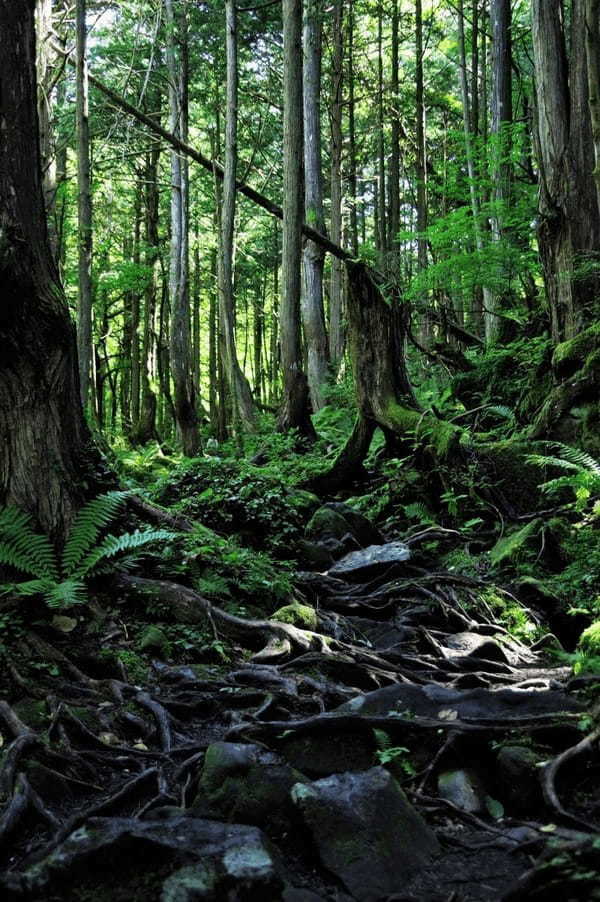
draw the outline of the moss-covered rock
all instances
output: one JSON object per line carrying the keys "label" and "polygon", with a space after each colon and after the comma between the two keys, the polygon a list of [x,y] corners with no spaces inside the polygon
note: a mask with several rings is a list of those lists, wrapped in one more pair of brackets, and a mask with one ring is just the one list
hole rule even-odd
{"label": "moss-covered rock", "polygon": [[538,509],[540,490],[539,485],[554,475],[530,462],[528,458],[536,449],[532,443],[514,440],[504,440],[496,442],[479,443],[476,448],[482,471],[490,491],[500,500],[504,507],[510,507],[517,515]]}
{"label": "moss-covered rock", "polygon": [[198,786],[198,792],[192,807],[196,815],[215,817],[232,822],[259,825],[269,825],[276,831],[288,828],[292,811],[289,794],[292,787],[299,780],[305,780],[304,775],[273,753],[253,745],[218,742],[208,746]]}
{"label": "moss-covered rock", "polygon": [[581,635],[579,640],[578,647],[581,651],[588,655],[596,657],[600,657],[600,620],[597,620],[584,630]]}
{"label": "moss-covered rock", "polygon": [[583,368],[591,357],[595,357],[600,347],[600,323],[596,323],[573,338],[560,344],[555,348],[552,358],[552,366],[555,373],[559,378],[565,378]]}
{"label": "moss-covered rock", "polygon": [[139,647],[141,651],[152,650],[157,650],[165,657],[169,657],[171,650],[171,644],[167,636],[163,630],[154,625],[148,625],[143,632],[139,641]]}
{"label": "moss-covered rock", "polygon": [[271,615],[271,619],[303,628],[312,630],[316,630],[318,623],[317,613],[313,607],[298,602],[294,602],[280,608]]}

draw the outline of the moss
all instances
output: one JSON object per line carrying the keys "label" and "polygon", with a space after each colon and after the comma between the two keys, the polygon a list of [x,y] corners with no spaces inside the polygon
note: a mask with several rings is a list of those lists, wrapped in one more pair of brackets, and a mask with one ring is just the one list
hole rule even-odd
{"label": "moss", "polygon": [[565,376],[571,374],[582,368],[585,362],[598,351],[600,344],[600,323],[596,323],[570,340],[561,343],[555,348],[552,359],[552,368],[558,376]]}
{"label": "moss", "polygon": [[23,722],[34,731],[44,730],[48,722],[48,714],[45,701],[38,700],[27,698],[18,702],[13,705],[14,711]]}
{"label": "moss", "polygon": [[317,613],[313,607],[296,602],[279,608],[271,617],[271,619],[303,628],[314,630],[317,628],[318,622]]}
{"label": "moss", "polygon": [[171,644],[167,636],[163,630],[154,625],[149,625],[143,632],[139,641],[139,646],[140,650],[150,650],[155,649],[159,651],[164,657],[168,658],[171,653]]}
{"label": "moss", "polygon": [[528,457],[535,449],[531,444],[510,439],[497,442],[481,444],[477,446],[483,469],[492,488],[497,491],[508,500],[518,513],[536,510],[539,504],[539,485],[551,476],[538,466],[528,461]]}
{"label": "moss", "polygon": [[490,559],[493,565],[497,566],[526,558],[533,552],[537,550],[539,544],[538,540],[542,525],[541,519],[537,518],[518,530],[498,540],[490,552]]}
{"label": "moss", "polygon": [[399,405],[395,399],[389,399],[381,419],[384,424],[402,436],[414,436],[415,441],[430,448],[436,457],[442,460],[446,460],[456,452],[465,435],[465,430],[445,420],[439,419],[429,412],[422,412]]}
{"label": "moss", "polygon": [[580,637],[578,645],[578,649],[588,655],[600,657],[600,620],[597,620],[584,630]]}

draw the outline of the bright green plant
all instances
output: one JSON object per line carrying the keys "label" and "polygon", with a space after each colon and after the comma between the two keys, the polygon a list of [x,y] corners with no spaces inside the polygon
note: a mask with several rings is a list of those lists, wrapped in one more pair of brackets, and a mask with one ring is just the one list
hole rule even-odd
{"label": "bright green plant", "polygon": [[41,595],[49,607],[63,609],[87,602],[87,581],[116,559],[122,559],[150,543],[170,539],[173,533],[163,530],[143,530],[116,536],[109,534],[100,539],[101,533],[119,511],[128,493],[115,491],[100,496],[87,503],[77,514],[62,552],[59,556],[47,536],[34,530],[30,516],[14,507],[0,508],[0,564],[31,578],[0,585],[0,592],[24,596]]}
{"label": "bright green plant", "polygon": [[590,502],[596,501],[594,512],[600,512],[596,499],[600,496],[600,463],[587,453],[562,443],[556,442],[547,442],[548,448],[555,449],[559,456],[530,455],[528,460],[537,465],[545,467],[550,466],[569,471],[567,475],[558,477],[550,480],[541,485],[542,491],[552,494],[564,489],[572,491],[575,497],[575,509],[579,512],[583,512]]}

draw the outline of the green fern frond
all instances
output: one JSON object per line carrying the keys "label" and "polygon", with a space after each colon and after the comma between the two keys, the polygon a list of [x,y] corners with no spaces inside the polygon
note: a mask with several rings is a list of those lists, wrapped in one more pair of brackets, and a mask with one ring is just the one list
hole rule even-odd
{"label": "green fern frond", "polygon": [[500,417],[507,420],[511,421],[515,421],[515,415],[513,410],[506,406],[502,405],[492,405],[486,408],[486,413],[490,413],[495,414]]}
{"label": "green fern frond", "polygon": [[76,577],[81,577],[91,574],[99,563],[104,560],[120,554],[136,550],[150,543],[158,541],[165,541],[173,538],[174,534],[166,530],[146,530],[126,533],[119,536],[109,535],[105,537],[98,547],[92,550],[83,560],[72,575]]}
{"label": "green fern frond", "polygon": [[570,461],[560,458],[549,456],[534,454],[526,456],[527,462],[540,467],[552,467],[574,471],[580,471],[580,466]]}
{"label": "green fern frond", "polygon": [[433,523],[434,519],[431,513],[425,505],[420,502],[415,502],[403,506],[406,515],[409,519],[417,521],[421,523]]}
{"label": "green fern frond", "polygon": [[52,585],[48,587],[44,594],[45,601],[48,607],[56,609],[65,609],[76,605],[85,604],[87,601],[87,595],[85,583],[81,580],[72,578]]}
{"label": "green fern frond", "polygon": [[34,579],[11,585],[2,586],[1,588],[23,597],[29,597],[42,594],[43,595],[56,584],[50,579]]}
{"label": "green fern frond", "polygon": [[62,560],[63,573],[68,576],[74,573],[85,556],[96,543],[101,530],[113,519],[130,492],[112,491],[96,498],[84,505],[76,516],[63,551]]}
{"label": "green fern frond", "polygon": [[[551,441],[542,443],[560,454],[558,459],[569,463],[580,469],[589,471],[600,476],[600,462],[587,453],[571,446],[557,441]],[[553,461],[558,460],[554,456]]]}
{"label": "green fern frond", "polygon": [[48,537],[35,531],[31,524],[32,517],[14,507],[10,506],[0,509],[0,543],[1,553],[3,557],[2,562],[22,571],[41,578],[58,579],[58,571],[56,561],[55,551]]}

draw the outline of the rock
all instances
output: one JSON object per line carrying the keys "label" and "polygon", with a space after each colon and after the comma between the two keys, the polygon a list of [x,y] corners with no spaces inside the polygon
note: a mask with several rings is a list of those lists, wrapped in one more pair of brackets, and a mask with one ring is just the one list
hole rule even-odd
{"label": "rock", "polygon": [[307,525],[305,532],[306,538],[322,547],[336,559],[354,549],[364,548],[370,545],[383,543],[384,539],[379,530],[363,515],[345,503],[330,502],[324,505],[317,510]]}
{"label": "rock", "polygon": [[342,540],[351,530],[345,518],[339,513],[331,509],[327,506],[322,506],[314,514],[307,525],[305,532],[306,538],[313,540],[335,539]]}
{"label": "rock", "polygon": [[440,797],[452,803],[462,810],[473,813],[485,811],[486,806],[485,801],[486,795],[485,790],[477,773],[470,769],[458,769],[441,773],[438,777],[438,792]]}
{"label": "rock", "polygon": [[310,784],[300,783],[293,788],[292,797],[313,837],[322,864],[340,879],[353,897],[360,902],[375,902],[401,890],[407,878],[428,865],[432,857],[439,849],[435,836],[408,801],[395,779],[383,767],[375,767],[365,772],[337,774]]}
{"label": "rock", "polygon": [[371,545],[361,550],[349,553],[336,563],[329,571],[330,576],[339,578],[354,582],[359,582],[372,578],[392,565],[406,561],[410,558],[410,549],[402,542],[392,542],[381,545]]}
{"label": "rock", "polygon": [[208,746],[198,786],[198,793],[192,805],[192,810],[201,816],[209,816],[237,823],[260,825],[268,824],[276,830],[288,829],[292,811],[289,794],[292,785],[305,778],[302,773],[275,754],[256,745],[218,742]]}
{"label": "rock", "polygon": [[51,621],[52,627],[58,631],[64,633],[70,633],[76,628],[78,623],[77,619],[63,615],[54,615]]}
{"label": "rock", "polygon": [[[278,873],[272,852],[264,834],[255,827],[225,824],[191,817],[180,817],[167,820],[140,821],[134,818],[91,818],[59,844],[47,857],[24,872],[5,875],[0,884],[11,898],[26,897],[47,898],[56,894],[68,883],[70,893],[82,882],[86,887],[104,875],[109,861],[113,885],[134,875],[139,883],[141,874],[147,881],[155,870],[162,887],[161,902],[190,902],[200,900],[217,902],[228,897],[233,884],[238,898],[280,899],[283,881]],[[166,868],[168,876],[159,876]],[[150,893],[147,898],[159,898]]]}
{"label": "rock", "polygon": [[444,646],[450,650],[450,658],[466,657],[507,664],[516,662],[511,662],[502,646],[496,641],[480,634],[468,632],[461,632],[448,636],[444,641]]}
{"label": "rock", "polygon": [[392,711],[408,711],[419,716],[437,718],[440,711],[455,710],[459,719],[482,721],[491,720],[508,720],[526,715],[555,715],[559,717],[561,713],[584,710],[582,704],[569,694],[555,690],[511,689],[506,688],[494,690],[479,688],[460,690],[433,684],[423,686],[409,683],[398,683],[359,695],[335,709],[336,713],[350,712],[371,715],[387,714]]}
{"label": "rock", "polygon": [[362,547],[366,547],[373,544],[384,544],[384,538],[379,529],[365,516],[347,504],[339,502],[328,502],[324,507],[342,516],[348,525],[350,531]]}
{"label": "rock", "polygon": [[139,647],[141,650],[154,649],[160,651],[163,656],[168,657],[170,652],[170,642],[165,632],[161,629],[153,625],[149,625],[143,632],[139,642]]}
{"label": "rock", "polygon": [[539,777],[538,763],[543,759],[531,749],[521,746],[504,746],[498,753],[496,761],[498,786],[501,797],[517,815],[532,815],[543,803]]}
{"label": "rock", "polygon": [[318,623],[317,613],[313,607],[297,602],[293,603],[280,608],[272,614],[270,619],[285,623],[291,624],[304,629],[312,630],[316,630]]}
{"label": "rock", "polygon": [[329,733],[293,735],[282,739],[279,746],[280,752],[291,765],[310,777],[322,777],[345,771],[364,771],[372,765],[376,749],[376,744],[372,734],[356,730],[333,730]]}
{"label": "rock", "polygon": [[298,554],[304,568],[310,571],[326,571],[334,564],[334,557],[325,544],[305,539],[301,539],[298,543]]}

